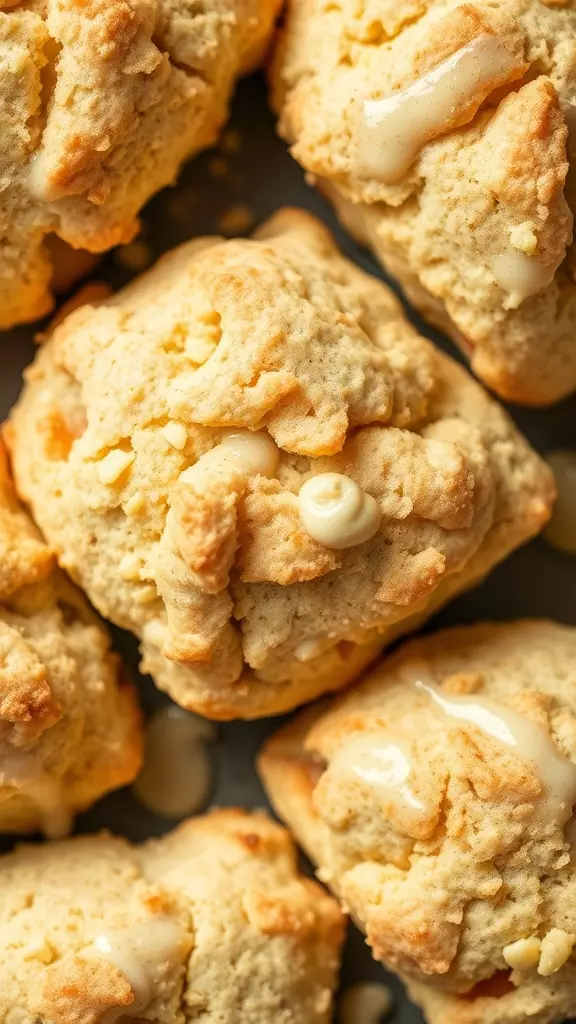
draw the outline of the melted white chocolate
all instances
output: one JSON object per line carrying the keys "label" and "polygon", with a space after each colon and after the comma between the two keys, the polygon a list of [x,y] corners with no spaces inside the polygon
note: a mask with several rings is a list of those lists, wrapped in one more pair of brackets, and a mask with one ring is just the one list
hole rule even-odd
{"label": "melted white chocolate", "polygon": [[507,293],[507,297],[503,304],[505,309],[516,309],[527,298],[537,293],[551,282],[554,276],[554,267],[546,267],[535,257],[519,251],[510,246],[505,253],[496,256],[492,259],[491,268],[498,285]]}
{"label": "melted white chocolate", "polygon": [[227,435],[217,448],[219,452],[248,473],[269,477],[273,477],[277,469],[279,458],[279,450],[270,436],[265,432],[252,432],[248,430],[241,430]]}
{"label": "melted white chocolate", "polygon": [[544,532],[544,536],[549,543],[560,550],[576,554],[576,450],[560,449],[547,455],[547,460],[554,473],[557,490],[557,498],[551,519]]}
{"label": "melted white chocolate", "polygon": [[475,695],[467,696],[448,695],[420,678],[413,682],[416,688],[426,693],[443,712],[451,717],[468,723],[490,736],[498,742],[510,748],[514,755],[528,767],[541,782],[543,789],[541,800],[549,814],[563,824],[570,816],[576,799],[576,765],[560,751],[545,729],[507,706],[493,700]]}
{"label": "melted white chocolate", "polygon": [[338,1015],[339,1024],[380,1024],[383,1016],[389,1012],[393,1004],[391,992],[385,985],[374,982],[362,982],[351,986],[345,990],[341,998]]}
{"label": "melted white chocolate", "polygon": [[458,121],[459,111],[475,105],[475,110],[496,84],[500,84],[515,72],[517,62],[496,37],[486,33],[478,36],[407,87],[381,99],[364,101],[364,124],[360,142],[360,158],[365,171],[388,184],[395,184],[405,175],[425,144],[446,131]]}
{"label": "melted white chocolate", "polygon": [[[132,989],[134,1000],[126,1010],[131,1016],[145,1010],[155,995],[155,989],[160,979],[159,967],[164,964],[173,962],[178,965],[183,935],[181,928],[176,922],[167,917],[150,917],[149,921],[141,923],[139,927],[110,930],[97,936],[89,953],[111,963],[124,977]],[[121,1016],[125,1013],[121,1009],[115,1016]]]}
{"label": "melted white chocolate", "polygon": [[66,801],[62,781],[51,776],[38,762],[33,753],[13,750],[0,754],[0,786],[12,787],[16,793],[26,797],[37,809],[42,831],[47,838],[52,839],[62,838],[71,832],[73,821],[73,815]]}
{"label": "melted white chocolate", "polygon": [[409,743],[383,729],[376,732],[359,734],[344,742],[330,762],[330,772],[342,773],[348,776],[352,776],[378,791],[386,806],[400,811],[404,820],[411,820],[415,827],[429,819],[430,810],[410,786],[410,777],[412,770],[412,756]]}
{"label": "melted white chocolate", "polygon": [[151,718],[146,730],[144,765],[133,787],[137,799],[152,812],[163,817],[179,819],[199,811],[206,802],[212,787],[212,766],[206,743],[214,738],[215,730],[211,723],[174,705],[169,705],[159,709]]}
{"label": "melted white chocolate", "polygon": [[335,549],[343,549],[363,543],[373,537],[378,530],[381,518],[381,509],[373,497],[362,490],[356,482],[346,475],[334,473],[323,473],[308,479],[302,486],[299,493],[299,507],[302,524],[307,533],[315,540],[327,547]]}

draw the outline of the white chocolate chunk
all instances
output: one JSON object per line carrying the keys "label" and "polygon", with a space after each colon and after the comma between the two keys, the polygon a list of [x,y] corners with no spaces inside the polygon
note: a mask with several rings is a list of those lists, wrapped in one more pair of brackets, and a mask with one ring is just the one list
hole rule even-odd
{"label": "white chocolate chunk", "polygon": [[327,547],[337,549],[343,549],[361,544],[374,536],[380,526],[381,512],[379,505],[373,497],[362,490],[356,482],[344,474],[332,473],[323,473],[308,479],[302,486],[299,493],[299,507],[302,524],[307,533],[315,540]]}

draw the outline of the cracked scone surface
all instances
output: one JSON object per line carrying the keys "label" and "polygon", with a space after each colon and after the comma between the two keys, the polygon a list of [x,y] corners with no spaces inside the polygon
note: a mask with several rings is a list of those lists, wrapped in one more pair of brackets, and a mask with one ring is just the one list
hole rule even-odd
{"label": "cracked scone surface", "polygon": [[[449,0],[357,3],[349,0],[327,5],[317,0],[290,0],[271,73],[273,97],[281,133],[292,145],[292,152],[334,202],[346,226],[373,249],[406,290],[410,300],[458,341],[480,377],[505,398],[535,404],[553,402],[576,388],[576,292],[572,235],[575,189],[576,12],[573,5],[529,0],[465,3]],[[431,75],[424,126],[412,95]],[[387,106],[368,105],[369,124],[362,104],[391,98]],[[475,62],[471,83],[466,81],[466,59]]]}
{"label": "cracked scone surface", "polygon": [[137,214],[150,195],[174,180],[182,161],[214,142],[226,117],[228,101],[235,79],[258,64],[269,37],[277,8],[276,0],[213,0],[201,6],[187,0],[36,0],[27,6],[6,4],[0,14],[0,124],[2,132],[0,223],[0,329],[44,316],[52,307],[51,280],[59,249],[51,246],[51,235],[75,248],[101,252],[132,237],[138,228]]}
{"label": "cracked scone surface", "polygon": [[[259,230],[254,240],[198,239],[165,256],[152,271],[100,306],[84,306],[58,326],[27,373],[27,383],[8,430],[18,488],[65,567],[104,615],[141,637],[145,668],[178,703],[214,718],[255,717],[285,710],[351,680],[383,644],[479,577],[545,523],[552,499],[551,475],[501,410],[461,368],[433,348],[408,325],[390,291],[341,257],[326,229],[305,213],[284,210]],[[380,526],[372,538],[342,551],[323,545],[305,530],[299,512],[299,489],[309,478],[330,471],[349,477],[379,504]],[[268,476],[243,471],[238,463],[223,458],[221,445],[241,427],[275,452],[276,469]]]}
{"label": "cracked scone surface", "polygon": [[[563,1020],[574,1013],[576,970],[571,954],[576,934],[575,824],[571,806],[576,793],[576,629],[541,620],[453,628],[407,644],[371,671],[363,683],[332,703],[307,710],[270,740],[260,757],[260,770],[272,802],[319,867],[319,877],[333,887],[365,931],[375,956],[397,970],[432,1024],[515,1024],[528,1018],[540,1024]],[[520,742],[514,747],[507,727]]]}
{"label": "cracked scone surface", "polygon": [[75,812],[86,808],[107,791],[132,781],[141,763],[141,729],[140,716],[132,686],[123,679],[120,659],[112,653],[106,632],[81,595],[54,565],[54,557],[18,504],[7,470],[4,449],[0,446],[0,831],[21,832],[43,829],[49,833],[66,831]]}
{"label": "cracked scone surface", "polygon": [[285,831],[261,814],[223,809],[185,823],[172,833],[138,847],[108,835],[76,838],[39,847],[23,847],[0,859],[0,1016],[29,1024],[41,1018],[46,1024],[102,1024],[126,1015],[163,1024],[179,1024],[199,1020],[217,1024],[271,1024],[328,1024],[345,926],[336,902],[315,883],[298,874],[295,847]]}

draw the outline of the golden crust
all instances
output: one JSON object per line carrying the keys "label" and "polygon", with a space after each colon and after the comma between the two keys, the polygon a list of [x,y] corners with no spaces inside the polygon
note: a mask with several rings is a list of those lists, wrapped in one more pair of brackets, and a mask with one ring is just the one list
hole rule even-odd
{"label": "golden crust", "polygon": [[17,7],[0,10],[0,125],[2,132],[0,230],[2,257],[0,264],[0,329],[41,317],[52,307],[54,237],[74,248],[100,252],[129,239],[137,232],[139,210],[154,192],[173,181],[183,161],[215,141],[227,114],[227,106],[236,77],[258,64],[269,38],[278,6],[276,0],[213,0],[207,8],[176,0],[48,0],[27,10]]}
{"label": "golden crust", "polygon": [[0,601],[0,831],[30,831],[60,820],[64,826],[67,814],[83,809],[105,792],[134,779],[141,761],[141,733],[139,712],[131,685],[124,680],[119,660],[110,650],[107,635],[80,595],[53,566],[53,556],[18,503],[7,471],[5,451],[0,445]]}
{"label": "golden crust", "polygon": [[[263,815],[234,810],[220,810],[185,823],[169,835],[137,847],[107,835],[74,839],[40,848],[25,846],[0,860],[0,954],[2,962],[0,1014],[23,1013],[26,1024],[37,1017],[67,1024],[97,1024],[119,1013],[165,1024],[181,1024],[191,1016],[205,1016],[229,1024],[248,1018],[252,1024],[328,1024],[344,932],[344,921],[336,903],[316,883],[299,876],[295,848],[287,833]],[[124,959],[99,955],[98,936],[106,938],[111,949],[124,950]]]}
{"label": "golden crust", "polygon": [[[317,0],[290,0],[271,70],[273,102],[279,113],[279,132],[291,144],[293,154],[335,204],[345,224],[359,240],[370,245],[419,308],[458,342],[480,377],[507,399],[538,405],[557,400],[576,387],[576,356],[573,343],[576,303],[573,273],[572,229],[574,205],[572,116],[576,60],[574,8],[543,4],[540,0],[500,0],[497,4],[435,0],[431,5],[409,0],[397,4],[368,2],[360,6],[349,0],[329,9]],[[435,137],[424,144],[411,168],[394,184],[385,184],[359,157],[362,100],[389,96],[435,68],[473,39],[487,36],[497,39],[510,58],[502,80],[494,79],[452,111]],[[504,254],[528,254],[541,268],[540,290],[515,306],[495,275],[495,261]]]}
{"label": "golden crust", "polygon": [[[260,772],[274,806],[318,866],[319,877],[337,892],[365,932],[375,955],[399,972],[432,1024],[479,1024],[483,1022],[515,1024],[529,1016],[544,1024],[562,1019],[572,1011],[576,970],[570,958],[548,977],[536,973],[536,965],[511,971],[502,950],[522,938],[576,934],[576,883],[573,867],[573,818],[565,825],[550,812],[544,817],[533,809],[542,792],[542,781],[513,752],[466,721],[450,719],[413,682],[418,678],[441,686],[444,693],[491,698],[536,723],[564,754],[576,763],[576,677],[573,670],[576,630],[546,622],[521,622],[458,628],[410,642],[380,664],[355,688],[338,700],[309,709],[268,741],[259,759]],[[336,759],[348,740],[386,728],[389,740],[401,736],[410,760],[409,785],[415,804],[391,801],[377,790],[347,776]]]}
{"label": "golden crust", "polygon": [[[177,249],[115,298],[80,308],[56,328],[31,368],[8,432],[18,487],[65,566],[102,613],[141,638],[145,667],[180,704],[214,718],[255,717],[285,710],[348,682],[384,644],[476,579],[545,523],[553,497],[551,475],[501,411],[463,371],[411,330],[389,290],[342,258],[324,227],[300,211],[283,211],[247,241],[198,240]],[[378,501],[382,515],[380,530],[369,542],[335,552],[308,536],[301,523],[297,496],[303,482],[314,473],[344,472]],[[239,428],[267,431],[277,444],[280,464],[272,480],[222,461],[218,445],[226,432]],[[300,645],[313,643],[324,653],[307,662],[299,658]]]}

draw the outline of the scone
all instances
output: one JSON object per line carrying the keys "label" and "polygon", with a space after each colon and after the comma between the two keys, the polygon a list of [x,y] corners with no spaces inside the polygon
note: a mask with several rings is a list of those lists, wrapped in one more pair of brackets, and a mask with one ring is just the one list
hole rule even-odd
{"label": "scone", "polygon": [[498,560],[541,528],[549,514],[553,489],[550,474],[501,410],[461,368],[433,348],[408,325],[390,291],[341,257],[326,229],[304,212],[283,211],[261,228],[254,240],[197,239],[177,249],[112,299],[80,308],[58,326],[32,366],[8,431],[18,488],[63,565],[82,586],[101,613],[141,637],[145,668],[180,705],[214,718],[257,717],[282,711],[349,682],[386,642],[487,573]]}
{"label": "scone", "polygon": [[78,592],[53,565],[54,557],[19,506],[7,475],[5,452],[0,446],[0,832],[22,832],[43,829],[48,835],[68,832],[73,814],[87,807],[107,791],[133,780],[141,763],[140,717],[131,685],[123,679],[120,661],[110,650],[107,634]]}
{"label": "scone", "polygon": [[557,400],[576,387],[576,261],[572,238],[575,201],[576,10],[573,5],[541,0],[480,0],[471,4],[450,0],[357,3],[349,0],[334,6],[315,0],[288,0],[285,23],[272,69],[273,102],[280,115],[280,132],[292,145],[292,153],[332,199],[346,226],[361,240],[368,243],[423,313],[453,335],[481,378],[505,398],[537,405]]}
{"label": "scone", "polygon": [[294,846],[286,832],[261,814],[223,809],[185,823],[171,834],[138,847],[106,834],[20,849],[0,859],[0,1020],[25,1024],[102,1024],[122,1019],[177,1024],[195,1021],[222,1024],[328,1024],[344,928],[338,905],[316,884],[298,873]]}
{"label": "scone", "polygon": [[260,770],[274,806],[319,867],[318,876],[334,889],[366,934],[374,956],[398,971],[431,1024],[550,1024],[576,1014],[576,959],[571,956],[576,936],[576,818],[576,629],[544,621],[520,621],[452,629],[407,644],[377,667],[359,686],[325,708],[309,709],[270,740],[261,757]]}
{"label": "scone", "polygon": [[8,0],[0,14],[0,129],[2,138],[0,212],[0,329],[39,318],[52,308],[52,276],[60,277],[61,243],[97,254],[131,238],[138,229],[137,213],[154,192],[173,181],[183,161],[214,142],[226,117],[228,103],[235,79],[258,64],[268,41],[279,0],[212,0],[199,4],[169,0],[57,0],[21,5]]}

